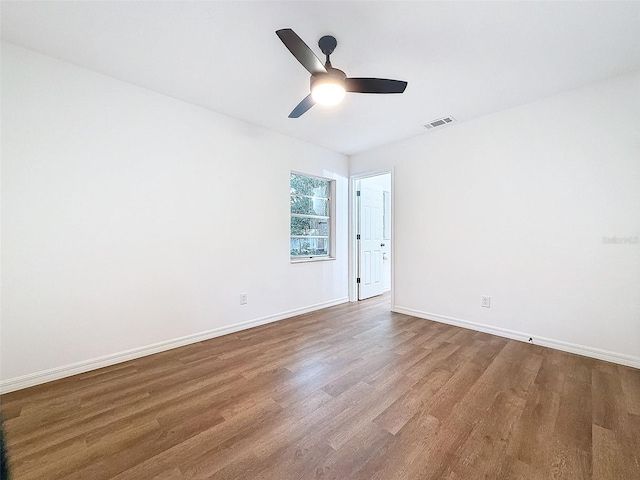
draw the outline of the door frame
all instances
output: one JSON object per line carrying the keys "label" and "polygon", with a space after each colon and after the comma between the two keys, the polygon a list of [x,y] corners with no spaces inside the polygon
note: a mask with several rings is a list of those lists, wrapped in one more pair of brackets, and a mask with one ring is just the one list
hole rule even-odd
{"label": "door frame", "polygon": [[390,284],[391,282],[391,305],[394,306],[394,287],[395,279],[394,268],[396,252],[395,241],[395,196],[394,173],[394,166],[389,169],[385,169],[370,171],[360,174],[350,176],[349,189],[349,243],[350,259],[348,271],[349,279],[349,302],[358,302],[358,289],[357,285],[358,265],[358,246],[356,236],[358,228],[359,202],[358,204],[356,184],[359,180],[389,174],[391,178],[391,275]]}

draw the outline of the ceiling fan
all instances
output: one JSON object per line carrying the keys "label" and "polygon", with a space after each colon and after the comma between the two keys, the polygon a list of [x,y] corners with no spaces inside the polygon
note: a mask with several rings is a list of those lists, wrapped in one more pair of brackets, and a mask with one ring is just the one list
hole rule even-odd
{"label": "ceiling fan", "polygon": [[323,36],[318,43],[321,50],[326,57],[326,61],[324,65],[313,52],[291,28],[276,30],[277,35],[293,55],[311,74],[310,85],[311,93],[300,102],[289,115],[289,118],[298,118],[308,110],[316,103],[327,105],[334,105],[340,102],[344,97],[346,92],[380,94],[403,93],[408,83],[404,81],[376,78],[347,78],[344,72],[331,66],[330,57],[337,45],[336,39],[332,36]]}

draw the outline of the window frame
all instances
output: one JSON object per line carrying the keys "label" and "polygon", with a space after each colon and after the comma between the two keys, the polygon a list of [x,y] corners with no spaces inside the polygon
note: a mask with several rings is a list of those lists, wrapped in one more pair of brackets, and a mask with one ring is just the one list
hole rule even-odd
{"label": "window frame", "polygon": [[[289,249],[290,263],[302,263],[335,260],[336,234],[336,225],[335,218],[336,208],[335,204],[336,180],[331,178],[324,177],[303,172],[291,170],[289,177],[289,207]],[[321,216],[291,213],[291,176],[296,175],[328,182],[329,190],[327,201],[328,205],[328,236],[317,236],[291,235],[291,223],[293,218],[311,218],[322,219],[327,218],[327,216]],[[328,244],[328,251],[327,255],[304,255],[295,256],[291,255],[291,238],[327,238]],[[320,198],[324,199],[324,197],[315,197],[307,195],[297,194],[302,197],[313,198]]]}

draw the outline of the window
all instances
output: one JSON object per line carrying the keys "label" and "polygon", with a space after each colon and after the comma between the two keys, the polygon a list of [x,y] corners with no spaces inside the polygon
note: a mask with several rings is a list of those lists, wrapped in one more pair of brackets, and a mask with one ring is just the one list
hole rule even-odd
{"label": "window", "polygon": [[332,253],[331,248],[333,235],[332,218],[333,181],[326,179],[292,172],[290,176],[290,254],[292,261],[327,258],[331,258]]}

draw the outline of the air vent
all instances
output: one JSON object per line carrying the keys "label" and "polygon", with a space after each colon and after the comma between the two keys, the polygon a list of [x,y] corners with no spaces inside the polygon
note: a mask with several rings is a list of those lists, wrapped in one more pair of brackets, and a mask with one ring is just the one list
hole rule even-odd
{"label": "air vent", "polygon": [[424,125],[424,127],[428,130],[438,127],[440,127],[451,123],[455,121],[455,118],[451,116],[447,116],[449,117],[444,117],[433,121],[429,123]]}

